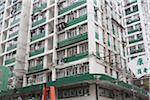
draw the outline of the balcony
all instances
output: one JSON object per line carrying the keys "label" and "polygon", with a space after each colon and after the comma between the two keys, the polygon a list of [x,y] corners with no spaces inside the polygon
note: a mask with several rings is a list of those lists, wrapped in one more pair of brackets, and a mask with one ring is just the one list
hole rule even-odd
{"label": "balcony", "polygon": [[129,31],[128,30],[128,34],[130,34],[143,30],[141,28],[139,29],[133,29]]}
{"label": "balcony", "polygon": [[67,27],[74,25],[83,21],[87,20],[87,14],[81,16],[77,18],[75,18],[75,19],[68,22],[66,26]]}
{"label": "balcony", "polygon": [[138,39],[129,41],[129,44],[135,43],[143,40],[143,38],[141,37],[139,38]]}
{"label": "balcony", "polygon": [[44,48],[44,47],[37,50],[30,52],[29,57],[30,57],[41,54],[42,53],[44,53]]}
{"label": "balcony", "polygon": [[64,58],[64,62],[66,63],[78,60],[82,59],[88,56],[88,51],[81,53],[67,57]]}
{"label": "balcony", "polygon": [[37,20],[37,21],[32,23],[32,27],[34,27],[43,23],[46,21],[46,18],[41,18],[43,19]]}
{"label": "balcony", "polygon": [[7,51],[13,50],[13,49],[17,48],[17,44],[14,44],[10,46],[7,48]]}
{"label": "balcony", "polygon": [[39,64],[33,67],[29,67],[28,72],[31,73],[43,70],[43,64]]}
{"label": "balcony", "polygon": [[130,21],[127,21],[127,25],[135,22],[140,21],[140,18],[136,19]]}
{"label": "balcony", "polygon": [[5,65],[11,64],[15,62],[15,58],[10,58],[12,59],[9,59],[5,61]]}
{"label": "balcony", "polygon": [[34,41],[39,39],[45,37],[45,30],[44,32],[34,35],[31,37],[31,41]]}
{"label": "balcony", "polygon": [[140,48],[140,49],[132,51],[130,51],[130,54],[132,54],[144,52],[144,49]]}
{"label": "balcony", "polygon": [[64,40],[60,42],[58,42],[58,45],[57,43],[59,49],[60,48],[73,44],[84,40],[86,40],[88,39],[88,33],[86,32],[87,33],[80,34],[74,37],[72,37],[68,39]]}
{"label": "balcony", "polygon": [[36,14],[34,13],[40,12],[47,7],[47,3],[43,3],[43,5],[42,3],[40,7],[37,7],[33,8],[33,14]]}
{"label": "balcony", "polygon": [[10,23],[10,25],[13,25],[19,22],[20,20],[20,18],[17,19]]}
{"label": "balcony", "polygon": [[126,4],[125,6],[128,6],[137,2],[137,0],[133,0],[133,1]]}
{"label": "balcony", "polygon": [[80,6],[81,5],[86,3],[86,0],[80,0],[76,2],[69,6],[64,8],[58,12],[58,15],[60,15],[68,11],[70,11],[75,8]]}
{"label": "balcony", "polygon": [[128,15],[134,13],[138,11],[138,8],[134,9],[132,10],[134,11],[126,11],[126,15]]}
{"label": "balcony", "polygon": [[19,31],[15,31],[17,32],[14,32],[10,34],[9,33],[9,38],[13,37],[17,35],[18,35]]}

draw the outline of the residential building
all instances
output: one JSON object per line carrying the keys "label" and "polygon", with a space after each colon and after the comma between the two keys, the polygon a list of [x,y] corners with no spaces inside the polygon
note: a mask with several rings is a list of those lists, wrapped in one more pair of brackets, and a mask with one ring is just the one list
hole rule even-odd
{"label": "residential building", "polygon": [[149,34],[150,36],[149,29],[149,22],[150,14],[149,10],[150,2],[149,0],[124,0],[124,17],[126,32],[127,48],[127,54],[128,62],[135,58],[139,56],[145,55],[149,55],[147,56],[150,57],[149,54],[150,51],[149,46]]}
{"label": "residential building", "polygon": [[[140,79],[142,80],[146,78],[144,77],[150,74],[150,65],[149,61],[150,55],[150,27],[150,10],[149,12],[150,5],[150,1],[148,0],[124,0],[123,9],[124,14],[124,18],[126,33],[125,37],[127,42],[126,50],[127,54],[127,59],[128,63],[137,63],[136,65],[134,65],[135,68],[132,66],[128,66],[133,69],[135,70],[131,70],[135,72],[134,74],[137,76],[139,76],[137,80],[134,79],[136,85],[137,85],[136,81],[140,81]],[[136,61],[140,61],[140,58],[142,62],[146,62],[144,63],[139,64]],[[144,66],[139,67],[137,66],[142,65]],[[141,78],[139,78],[140,76]],[[138,85],[139,87],[139,84]]]}
{"label": "residential building", "polygon": [[27,41],[26,60],[25,68],[23,69],[27,72],[23,76],[23,87],[14,90],[10,90],[7,96],[7,91],[0,94],[2,99],[17,99],[17,98],[41,100],[42,96],[42,89],[44,83],[47,87],[52,86],[56,87],[57,98],[61,100],[115,100],[129,100],[133,99],[138,100],[148,100],[147,95],[143,90],[131,84],[132,79],[133,75],[131,71],[127,68],[126,63],[125,40],[124,36],[125,34],[125,30],[123,26],[123,19],[121,10],[121,6],[117,0],[32,0],[31,3],[30,17],[28,35]]}
{"label": "residential building", "polygon": [[[22,87],[23,79],[23,75],[25,74],[25,70],[24,70],[26,62],[26,55],[27,39],[29,20],[29,16],[30,16],[28,12],[30,9],[30,0],[1,0],[0,3],[0,14],[1,18],[0,27],[0,41],[0,59],[1,65],[8,67],[11,69],[13,75],[12,76],[9,81],[9,89],[13,89],[15,88]],[[14,84],[15,83],[17,84]]]}

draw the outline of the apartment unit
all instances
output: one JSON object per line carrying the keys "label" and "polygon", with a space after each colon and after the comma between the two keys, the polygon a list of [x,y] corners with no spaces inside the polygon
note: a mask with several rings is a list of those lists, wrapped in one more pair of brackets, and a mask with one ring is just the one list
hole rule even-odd
{"label": "apartment unit", "polygon": [[0,23],[0,61],[1,65],[4,66],[9,67],[10,70],[11,68],[12,73],[12,77],[8,80],[9,82],[9,89],[13,89],[15,88],[22,87],[23,78],[23,74],[25,73],[24,67],[25,67],[26,52],[27,40],[28,29],[29,19],[29,15],[28,11],[30,10],[30,0],[1,0],[0,3],[0,14],[1,18]]}
{"label": "apartment unit", "polygon": [[42,96],[42,89],[44,83],[47,87],[51,86],[55,86],[56,88],[57,99],[62,100],[115,100],[129,100],[133,99],[138,100],[148,100],[147,95],[143,90],[133,85],[131,85],[132,75],[131,71],[126,67],[125,52],[125,30],[123,26],[123,19],[121,11],[121,5],[115,0],[32,0],[31,2],[30,17],[26,53],[26,63],[24,69],[26,72],[23,76],[23,87],[14,90],[10,90],[9,93],[6,91],[0,94],[0,98],[5,99],[12,99],[12,100],[20,98],[27,100],[30,99],[41,100]]}
{"label": "apartment unit", "polygon": [[127,48],[127,55],[128,61],[130,61],[135,58],[139,56],[146,55],[147,55],[148,59],[150,57],[149,54],[150,54],[149,43],[150,38],[149,27],[150,24],[149,23],[150,14],[149,10],[150,2],[149,0],[124,0],[124,16],[126,32]]}

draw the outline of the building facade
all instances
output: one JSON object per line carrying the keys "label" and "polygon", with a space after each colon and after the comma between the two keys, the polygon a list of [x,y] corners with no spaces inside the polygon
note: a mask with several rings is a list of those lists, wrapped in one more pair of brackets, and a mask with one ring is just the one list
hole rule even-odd
{"label": "building facade", "polygon": [[[26,50],[25,63],[22,88],[20,88],[6,92],[1,93],[1,98],[10,99],[15,100],[13,99],[22,98],[26,100],[30,99],[41,100],[43,83],[44,83],[48,86],[56,86],[57,98],[61,100],[104,100],[129,100],[133,99],[138,100],[148,100],[146,93],[141,89],[135,86],[131,85],[131,81],[133,76],[131,72],[126,66],[125,37],[124,39],[125,31],[123,24],[123,19],[121,9],[121,5],[115,0],[49,0],[31,0],[31,8],[28,12],[30,11],[29,24],[28,23],[29,28],[27,37],[27,45]],[[13,93],[13,97],[9,98]]]}
{"label": "building facade", "polygon": [[[126,50],[127,52],[127,60],[130,64],[131,61],[131,64],[135,62],[136,64],[136,59],[143,60],[145,61],[142,61],[147,63],[143,66],[147,68],[144,68],[136,69],[138,65],[138,62],[137,65],[133,65],[137,71],[135,74],[140,76],[141,78],[136,80],[134,80],[136,84],[136,81],[140,81],[140,79],[143,80],[144,75],[146,76],[149,75],[150,71],[150,65],[149,61],[150,55],[150,42],[149,44],[150,38],[150,21],[149,23],[150,15],[150,10],[149,12],[150,5],[150,1],[148,0],[124,0],[124,8],[123,6],[124,17],[126,33],[125,37],[127,42]],[[139,58],[141,57],[145,58],[143,59]],[[141,77],[142,75],[143,77]]]}
{"label": "building facade", "polygon": [[25,75],[25,70],[24,70],[26,62],[26,55],[27,39],[29,19],[29,15],[30,16],[28,12],[30,9],[30,0],[1,0],[1,9],[0,13],[1,17],[1,24],[0,29],[1,27],[0,34],[1,34],[0,37],[0,59],[1,65],[8,67],[11,69],[13,75],[12,76],[9,81],[9,88],[11,89],[19,87],[22,87],[23,77],[24,73]]}
{"label": "building facade", "polygon": [[148,0],[124,0],[124,17],[126,32],[127,48],[127,54],[128,62],[135,58],[139,56],[146,55],[147,55],[148,59],[150,57],[149,54],[150,49],[149,48],[149,39],[150,41],[149,34],[150,36],[149,30],[149,26],[150,10],[149,12],[150,1]]}

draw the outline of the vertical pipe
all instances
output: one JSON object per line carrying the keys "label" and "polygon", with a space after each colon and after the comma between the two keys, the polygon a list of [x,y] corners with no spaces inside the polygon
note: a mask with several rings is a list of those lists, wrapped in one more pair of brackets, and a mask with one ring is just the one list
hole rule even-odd
{"label": "vertical pipe", "polygon": [[42,96],[42,100],[46,100],[47,93],[45,92],[47,92],[46,89],[46,84],[44,84],[43,87]]}
{"label": "vertical pipe", "polygon": [[50,95],[49,93],[50,97],[50,100],[56,100],[56,99],[55,87],[54,86],[50,86]]}
{"label": "vertical pipe", "polygon": [[97,84],[95,84],[95,88],[96,96],[96,100],[98,100],[98,88]]}

